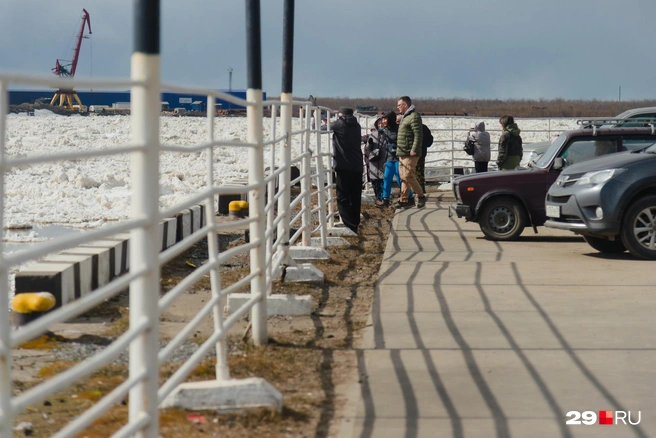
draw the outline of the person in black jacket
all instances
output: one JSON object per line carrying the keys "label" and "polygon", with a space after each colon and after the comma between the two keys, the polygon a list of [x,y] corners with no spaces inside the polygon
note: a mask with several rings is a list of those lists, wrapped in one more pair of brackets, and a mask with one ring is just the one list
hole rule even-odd
{"label": "person in black jacket", "polygon": [[336,174],[336,181],[337,203],[340,216],[345,226],[357,233],[360,219],[363,167],[363,155],[361,147],[361,127],[354,115],[352,108],[340,108],[337,120],[330,125],[333,132],[333,168]]}

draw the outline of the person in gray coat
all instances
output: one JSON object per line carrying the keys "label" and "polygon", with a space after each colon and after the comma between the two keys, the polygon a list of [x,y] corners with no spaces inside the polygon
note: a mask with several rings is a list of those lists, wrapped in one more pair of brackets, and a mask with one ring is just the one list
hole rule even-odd
{"label": "person in gray coat", "polygon": [[473,124],[470,129],[466,140],[474,145],[474,150],[473,157],[476,173],[487,172],[489,163],[491,156],[491,143],[490,134],[485,129],[485,124],[482,120]]}
{"label": "person in gray coat", "polygon": [[364,156],[367,172],[367,179],[372,185],[374,192],[377,206],[382,206],[383,202],[383,181],[388,152],[387,137],[383,134],[382,117],[376,120],[370,134],[362,137],[363,144],[365,142],[364,152]]}

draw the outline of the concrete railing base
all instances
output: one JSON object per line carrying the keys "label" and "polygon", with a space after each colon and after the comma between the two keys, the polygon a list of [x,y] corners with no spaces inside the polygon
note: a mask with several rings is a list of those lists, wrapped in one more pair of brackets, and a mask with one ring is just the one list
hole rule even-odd
{"label": "concrete railing base", "polygon": [[244,379],[234,379],[219,381],[188,382],[180,385],[160,403],[160,408],[179,408],[191,410],[215,410],[220,413],[227,413],[242,409],[266,407],[281,411],[283,398],[281,393],[264,379],[255,377]]}
{"label": "concrete railing base", "polygon": [[330,258],[329,253],[325,249],[312,245],[314,246],[295,246],[289,248],[289,254],[292,259],[297,260],[326,260]]}
{"label": "concrete railing base", "polygon": [[[267,297],[267,315],[272,316],[276,315],[283,316],[291,316],[310,315],[312,310],[312,297],[309,295],[297,296],[299,295],[277,294],[272,294]],[[225,313],[229,314],[238,309],[252,297],[251,293],[233,293],[228,295],[227,304],[225,309]]]}
{"label": "concrete railing base", "polygon": [[[347,240],[341,237],[326,237],[326,247],[347,247],[351,245]],[[321,238],[317,237],[313,237],[311,240],[311,247],[321,247]]]}
{"label": "concrete railing base", "polygon": [[341,227],[338,226],[334,227],[330,227],[327,229],[327,233],[332,236],[343,236],[356,237],[357,233],[346,227]]}
{"label": "concrete railing base", "polygon": [[296,266],[288,266],[285,271],[284,282],[306,282],[323,284],[324,280],[324,274],[319,269],[308,263],[304,263]]}

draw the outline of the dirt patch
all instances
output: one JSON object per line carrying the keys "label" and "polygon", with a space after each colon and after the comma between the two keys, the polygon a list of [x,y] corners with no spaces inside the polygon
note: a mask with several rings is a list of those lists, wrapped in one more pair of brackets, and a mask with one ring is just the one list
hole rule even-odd
{"label": "dirt patch", "polygon": [[[282,413],[260,410],[220,416],[213,412],[193,412],[171,409],[160,411],[161,437],[200,437],[215,436],[250,437],[310,436],[327,437],[332,423],[338,416],[344,397],[337,388],[354,378],[357,367],[354,347],[366,324],[373,298],[374,288],[394,214],[392,210],[363,205],[362,229],[357,237],[346,237],[352,246],[330,249],[330,260],[313,263],[325,274],[325,284],[295,284],[275,282],[273,293],[313,295],[313,313],[306,317],[270,317],[269,322],[269,344],[258,348],[242,340],[248,322],[245,318],[232,329],[229,339],[229,361],[231,376],[237,378],[256,376],[264,378],[281,391],[285,399]],[[84,339],[92,343],[103,343],[116,337],[127,328],[127,294],[122,294],[104,306],[72,322],[55,327],[52,340],[42,340],[30,349],[15,350],[15,357],[21,357],[22,367],[29,365],[31,373],[13,376],[17,390],[24,390],[49,375],[55,374],[81,359],[61,358],[57,350],[65,351],[68,343]],[[49,399],[41,405],[30,407],[16,422],[32,422],[31,437],[49,436],[124,381],[127,375],[127,365],[119,363],[104,369]],[[181,296],[162,316],[160,327],[162,342],[172,338],[210,298],[208,276]],[[207,259],[206,243],[199,243],[162,269],[162,294],[166,292]],[[103,437],[116,432],[128,417],[127,403],[124,399],[80,436]],[[223,285],[230,284],[248,274],[248,255],[234,257],[221,271]],[[214,359],[210,356],[193,373],[188,380],[214,380]],[[209,318],[195,332],[194,341],[198,343],[212,334],[213,324]],[[221,238],[220,247],[224,249],[243,242],[243,234],[235,233]],[[173,373],[181,363],[171,363],[161,368],[161,382]],[[47,346],[48,350],[39,349],[38,345]]]}

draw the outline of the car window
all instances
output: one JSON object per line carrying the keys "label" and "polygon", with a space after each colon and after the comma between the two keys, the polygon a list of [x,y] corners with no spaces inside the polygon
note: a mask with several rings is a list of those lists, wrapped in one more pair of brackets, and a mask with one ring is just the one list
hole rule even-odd
{"label": "car window", "polygon": [[619,142],[617,138],[601,139],[575,139],[561,152],[560,156],[566,160],[568,166],[574,164],[591,159],[596,157],[618,152],[619,148],[618,146]]}
{"label": "car window", "polygon": [[622,142],[623,150],[632,150],[643,149],[656,144],[656,137],[652,136],[648,137],[623,137]]}
{"label": "car window", "polygon": [[553,158],[558,152],[567,139],[567,134],[563,133],[555,140],[554,140],[545,152],[534,163],[531,167],[543,168],[547,168],[551,163]]}

